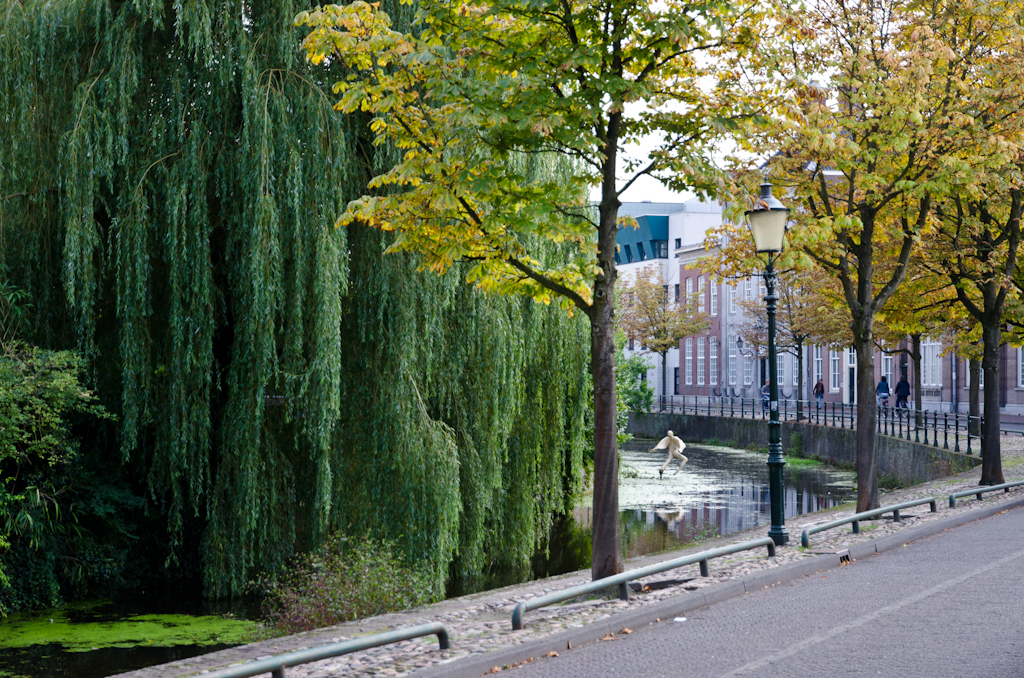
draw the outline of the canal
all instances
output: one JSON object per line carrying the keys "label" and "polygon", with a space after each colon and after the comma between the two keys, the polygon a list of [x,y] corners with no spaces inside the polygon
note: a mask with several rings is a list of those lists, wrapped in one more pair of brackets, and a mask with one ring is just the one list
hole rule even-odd
{"label": "canal", "polygon": [[[96,678],[242,644],[252,637],[254,624],[238,618],[244,614],[224,609],[185,607],[179,600],[172,605],[113,605],[109,603],[83,604],[32,615],[15,615],[0,621],[0,678]],[[685,449],[689,462],[677,475],[674,462],[660,478],[657,470],[665,461],[665,453],[649,451],[652,441],[635,441],[621,445],[620,502],[623,546],[626,558],[661,552],[770,523],[766,454],[715,446],[693,445]],[[538,549],[527,572],[491,571],[472,583],[452,584],[447,588],[449,597],[588,568],[590,563],[590,497],[585,497],[573,514],[557,520],[546,542]],[[784,471],[786,517],[835,506],[855,498],[854,473],[803,460],[790,458]]]}

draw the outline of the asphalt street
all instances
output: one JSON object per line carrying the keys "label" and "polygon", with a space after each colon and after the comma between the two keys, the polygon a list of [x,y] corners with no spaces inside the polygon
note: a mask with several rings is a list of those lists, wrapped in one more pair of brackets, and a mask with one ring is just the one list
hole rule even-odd
{"label": "asphalt street", "polygon": [[597,644],[560,653],[513,670],[516,677],[575,678],[596,676],[665,677],[789,676],[994,677],[1024,677],[1024,508],[1018,508],[919,540],[838,569],[797,579],[689,613],[684,621],[667,620]]}

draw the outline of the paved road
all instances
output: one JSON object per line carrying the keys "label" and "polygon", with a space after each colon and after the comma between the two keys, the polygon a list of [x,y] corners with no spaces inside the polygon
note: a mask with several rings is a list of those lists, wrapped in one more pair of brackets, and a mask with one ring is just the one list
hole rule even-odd
{"label": "paved road", "polygon": [[984,677],[1024,677],[1024,508],[1019,508],[929,537],[830,572],[809,576],[690,613],[684,622],[664,621],[628,635],[538,661],[515,670],[515,677],[575,678],[596,676],[663,677],[789,676]]}

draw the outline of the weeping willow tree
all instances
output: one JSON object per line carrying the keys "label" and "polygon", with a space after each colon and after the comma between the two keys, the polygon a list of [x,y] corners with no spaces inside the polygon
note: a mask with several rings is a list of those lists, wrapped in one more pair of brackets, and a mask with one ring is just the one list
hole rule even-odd
{"label": "weeping willow tree", "polygon": [[[39,346],[76,349],[87,359],[91,381],[105,407],[118,415],[115,444],[96,453],[116,458],[166,528],[164,563],[168,569],[199,560],[207,595],[235,595],[257,573],[278,571],[296,549],[316,548],[333,529],[395,539],[409,559],[431,567],[438,588],[450,576],[468,580],[488,566],[523,570],[555,514],[567,509],[581,477],[589,336],[579,319],[523,299],[486,296],[464,282],[465,271],[424,275],[412,255],[383,255],[391,236],[363,228],[334,229],[334,219],[389,157],[366,139],[365,118],[336,114],[326,87],[338,74],[305,65],[290,19],[307,4],[291,0],[252,3],[209,0],[27,0],[7,4],[0,21],[0,268],[37,306],[26,334]],[[536,172],[569,172],[533,160]],[[395,5],[392,14],[407,22],[409,9]],[[548,257],[568,256],[551,246]]]}

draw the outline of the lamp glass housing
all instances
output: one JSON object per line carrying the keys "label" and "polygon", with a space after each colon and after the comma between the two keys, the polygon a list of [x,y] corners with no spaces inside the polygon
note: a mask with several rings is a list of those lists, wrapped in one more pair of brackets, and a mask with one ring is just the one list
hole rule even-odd
{"label": "lamp glass housing", "polygon": [[761,253],[778,253],[783,250],[784,240],[789,211],[779,200],[772,195],[772,185],[766,182],[760,185],[761,192],[757,202],[760,208],[747,211],[746,213],[756,252]]}
{"label": "lamp glass housing", "polygon": [[788,214],[788,209],[762,209],[747,212],[750,229],[755,246],[755,250],[759,253],[768,252],[775,253],[782,252]]}

